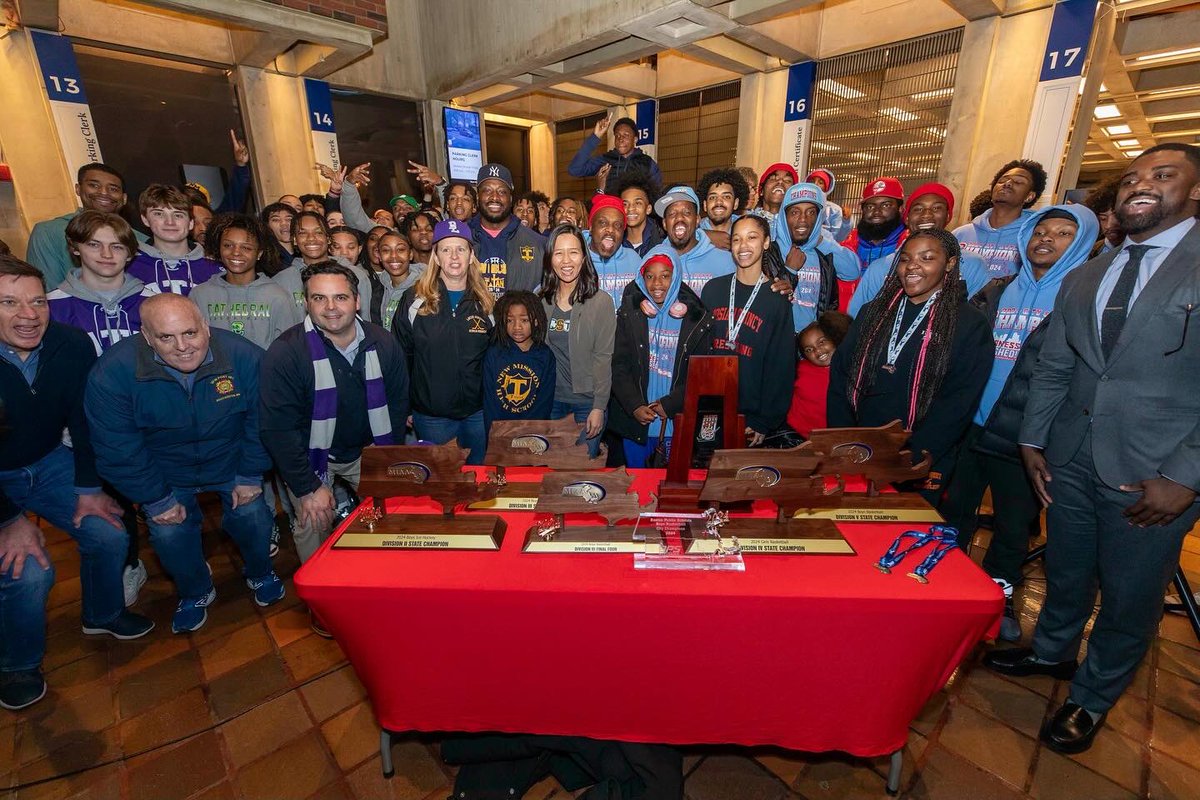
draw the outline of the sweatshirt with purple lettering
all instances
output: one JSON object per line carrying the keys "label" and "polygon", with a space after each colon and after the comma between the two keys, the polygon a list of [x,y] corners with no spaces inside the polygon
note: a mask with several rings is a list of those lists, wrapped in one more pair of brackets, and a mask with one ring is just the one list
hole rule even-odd
{"label": "sweatshirt with purple lettering", "polygon": [[83,284],[80,268],[74,268],[61,285],[47,295],[51,317],[55,321],[83,330],[92,342],[98,356],[112,345],[139,332],[141,327],[140,306],[145,298],[154,294],[139,280],[126,273],[124,285],[112,296],[101,295]]}
{"label": "sweatshirt with purple lettering", "polygon": [[225,271],[221,265],[205,257],[203,250],[199,245],[194,246],[188,253],[180,257],[168,257],[150,243],[142,243],[137,254],[128,268],[128,273],[143,282],[152,294],[171,293],[187,296],[194,287]]}

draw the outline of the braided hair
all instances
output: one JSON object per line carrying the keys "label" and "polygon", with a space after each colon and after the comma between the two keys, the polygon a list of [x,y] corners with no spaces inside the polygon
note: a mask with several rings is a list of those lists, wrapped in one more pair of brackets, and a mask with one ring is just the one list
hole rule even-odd
{"label": "braided hair", "polygon": [[[943,229],[930,229],[910,233],[904,245],[924,237],[934,239],[944,252],[947,260],[947,269],[942,287],[930,301],[931,305],[912,375],[905,427],[911,430],[924,419],[948,371],[960,307],[966,299],[966,284],[960,279],[961,249],[955,237]],[[859,399],[869,393],[884,361],[889,334],[898,315],[902,314],[906,297],[897,270],[902,248],[894,256],[889,275],[876,298],[864,308],[858,320],[861,330],[850,364],[851,377],[846,390],[851,407],[857,409]]]}

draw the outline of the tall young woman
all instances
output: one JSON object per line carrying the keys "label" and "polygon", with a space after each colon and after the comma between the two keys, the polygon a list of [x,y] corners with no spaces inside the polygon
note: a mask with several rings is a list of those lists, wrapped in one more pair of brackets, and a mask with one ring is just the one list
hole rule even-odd
{"label": "tall young woman", "polygon": [[912,433],[909,445],[916,460],[927,450],[934,462],[928,479],[920,489],[929,502],[936,504],[956,461],[958,447],[967,430],[991,369],[995,346],[986,316],[967,302],[967,290],[959,271],[961,252],[956,238],[944,230],[932,229],[911,233],[897,254],[895,267],[877,296],[859,314],[832,360],[827,416],[830,427],[881,426],[898,419]]}
{"label": "tall young woman", "polygon": [[713,317],[710,336],[712,353],[722,355],[737,355],[739,362],[739,412],[745,416],[747,440],[750,446],[759,446],[765,438],[783,425],[789,406],[796,364],[791,302],[783,295],[771,290],[771,282],[776,272],[772,269],[764,270],[764,259],[770,251],[770,224],[762,217],[748,214],[734,222],[731,237],[731,254],[736,267],[736,273],[710,279],[702,289],[701,300]]}
{"label": "tall young woman", "polygon": [[638,277],[626,288],[618,314],[613,365],[613,401],[610,405],[610,428],[622,437],[627,466],[643,467],[658,443],[660,420],[664,421],[662,436],[671,437],[673,415],[682,412],[688,360],[691,355],[708,353],[711,341],[710,330],[712,318],[695,292],[682,281],[682,272],[668,254],[660,253],[648,258],[642,266]]}
{"label": "tall young woman", "polygon": [[553,420],[572,413],[576,422],[584,423],[584,434],[592,457],[598,455],[612,383],[611,371],[615,332],[615,309],[611,296],[599,290],[599,279],[580,230],[572,224],[555,226],[548,236],[543,271],[541,295],[547,319],[547,342],[555,356],[557,368],[555,400],[551,413]]}
{"label": "tall young woman", "polygon": [[404,292],[391,327],[408,357],[414,429],[421,439],[441,444],[456,438],[459,445],[470,450],[467,464],[482,464],[487,447],[482,408],[482,360],[491,341],[493,297],[483,283],[481,270],[473,251],[469,225],[452,219],[439,222],[435,229],[430,264],[414,285]]}

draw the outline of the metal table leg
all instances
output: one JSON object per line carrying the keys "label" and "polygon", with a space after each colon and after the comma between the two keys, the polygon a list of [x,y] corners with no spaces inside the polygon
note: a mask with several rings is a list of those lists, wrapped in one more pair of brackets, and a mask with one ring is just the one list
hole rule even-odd
{"label": "metal table leg", "polygon": [[382,772],[384,777],[389,779],[394,776],[394,770],[391,751],[392,741],[392,735],[387,729],[381,729],[380,742],[380,748]]}
{"label": "metal table leg", "polygon": [[901,748],[891,754],[889,770],[886,789],[889,796],[895,796],[899,793],[903,764],[903,749]]}

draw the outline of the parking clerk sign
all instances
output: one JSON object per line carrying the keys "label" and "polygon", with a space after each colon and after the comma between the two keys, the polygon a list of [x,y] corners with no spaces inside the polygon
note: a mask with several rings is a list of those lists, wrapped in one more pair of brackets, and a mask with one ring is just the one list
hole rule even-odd
{"label": "parking clerk sign", "polygon": [[304,86],[308,109],[308,122],[311,131],[315,158],[318,163],[324,164],[336,171],[341,167],[340,157],[334,123],[331,92],[328,83],[314,79],[304,79]]}
{"label": "parking clerk sign", "polygon": [[49,103],[56,126],[61,150],[70,173],[73,177],[79,168],[89,163],[103,161],[101,151],[70,39],[60,35],[39,31],[29,31]]}

